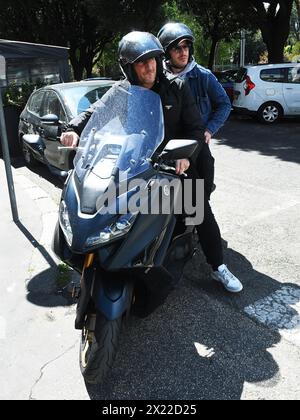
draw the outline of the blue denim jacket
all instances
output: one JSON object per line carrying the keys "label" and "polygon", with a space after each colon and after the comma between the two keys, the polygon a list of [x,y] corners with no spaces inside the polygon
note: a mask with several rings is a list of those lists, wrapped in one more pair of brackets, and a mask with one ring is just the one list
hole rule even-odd
{"label": "blue denim jacket", "polygon": [[206,129],[213,135],[222,127],[230,115],[231,109],[231,103],[229,98],[222,86],[211,72],[211,71],[197,64],[191,71],[184,76],[189,82],[189,84],[195,99],[203,121],[206,126]]}

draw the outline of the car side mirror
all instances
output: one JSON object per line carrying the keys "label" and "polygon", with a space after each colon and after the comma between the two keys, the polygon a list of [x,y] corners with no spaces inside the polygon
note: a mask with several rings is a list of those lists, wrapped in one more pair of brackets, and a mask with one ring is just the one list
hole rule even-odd
{"label": "car side mirror", "polygon": [[59,125],[59,117],[57,115],[53,114],[50,114],[43,116],[41,119],[42,124],[46,125],[50,125],[57,126]]}
{"label": "car side mirror", "polygon": [[192,157],[197,150],[199,145],[199,142],[195,140],[188,140],[176,139],[168,142],[168,143],[160,156],[165,160],[169,160],[188,159]]}
{"label": "car side mirror", "polygon": [[33,152],[38,153],[43,159],[44,155],[45,145],[42,139],[39,135],[27,134],[23,136],[23,140],[26,144]]}

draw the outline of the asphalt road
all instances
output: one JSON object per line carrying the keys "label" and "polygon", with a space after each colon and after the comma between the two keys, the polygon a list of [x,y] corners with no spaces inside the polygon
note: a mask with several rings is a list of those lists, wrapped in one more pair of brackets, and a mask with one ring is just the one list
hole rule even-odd
{"label": "asphalt road", "polygon": [[[213,142],[212,148],[216,161],[216,179],[217,189],[212,199],[212,206],[222,232],[226,261],[231,269],[243,282],[245,289],[240,295],[231,295],[209,278],[209,270],[200,251],[186,269],[184,282],[168,299],[166,304],[145,320],[132,318],[121,338],[120,348],[113,369],[104,386],[85,386],[79,375],[77,344],[67,354],[44,369],[42,377],[33,391],[32,397],[38,399],[86,399],[105,400],[170,399],[175,400],[238,399],[300,399],[300,151],[300,120],[288,120],[271,127],[261,125],[250,119],[232,117]],[[50,194],[54,201],[58,202],[60,191],[57,181],[43,167],[32,172],[21,166],[17,170]],[[70,342],[78,339],[77,333],[70,329]],[[57,375],[55,386],[50,386]]]}

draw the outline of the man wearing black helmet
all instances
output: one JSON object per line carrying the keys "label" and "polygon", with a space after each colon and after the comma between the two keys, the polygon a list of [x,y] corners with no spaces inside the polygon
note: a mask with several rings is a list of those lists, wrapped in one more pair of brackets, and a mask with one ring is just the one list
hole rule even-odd
{"label": "man wearing black helmet", "polygon": [[[179,79],[170,81],[165,76],[163,70],[163,59],[164,51],[159,41],[154,35],[143,32],[132,32],[123,37],[119,45],[119,60],[121,68],[126,78],[131,84],[141,86],[145,88],[151,89],[160,95],[162,101],[165,121],[165,141],[176,138],[187,138],[199,140],[200,150],[204,143],[203,138],[204,131],[200,120],[197,116],[197,109],[189,88],[184,82]],[[73,119],[68,126],[67,132],[62,134],[61,141],[65,146],[77,147],[80,135],[92,114],[95,108],[96,104],[85,112]],[[190,162],[186,159],[176,161],[177,174],[182,174],[190,167]],[[119,84],[117,82],[110,90],[100,101],[105,101],[109,103],[110,95],[114,95],[114,89],[118,88]]]}
{"label": "man wearing black helmet", "polygon": [[[164,75],[162,62],[164,51],[158,39],[149,33],[141,32],[131,32],[122,39],[119,45],[119,60],[121,68],[128,82],[150,89],[159,94],[163,105],[165,128],[165,141],[178,138],[198,139],[200,151],[204,144],[204,129],[195,103],[191,92],[187,84],[178,78],[170,80]],[[210,208],[207,197],[205,197],[205,219],[203,224],[208,235],[201,236],[201,244],[209,262],[215,271],[223,264],[222,246],[220,232]],[[89,120],[97,104],[96,104],[70,122],[67,132],[62,135],[61,142],[66,146],[76,147],[81,133]],[[235,293],[242,289],[240,282],[228,271],[226,279],[215,278],[224,284],[227,290]],[[176,161],[176,172],[180,175],[189,169],[191,163],[186,158]],[[112,86],[111,90],[98,102],[105,102],[109,107],[109,99],[123,82]]]}
{"label": "man wearing black helmet", "polygon": [[193,52],[194,36],[189,27],[181,23],[168,23],[158,32],[158,37],[166,53],[165,68],[169,73],[188,81],[197,105],[201,119],[205,125],[205,139],[206,143],[198,157],[198,171],[201,178],[204,178],[206,192],[209,198],[214,186],[214,160],[208,146],[214,134],[221,128],[228,118],[231,110],[231,103],[225,91],[214,75],[208,70],[196,63],[193,56]]}

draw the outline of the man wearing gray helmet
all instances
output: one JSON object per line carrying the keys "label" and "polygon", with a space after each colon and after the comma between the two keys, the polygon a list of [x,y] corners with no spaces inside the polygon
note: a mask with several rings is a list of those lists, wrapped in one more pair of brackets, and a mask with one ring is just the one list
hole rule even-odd
{"label": "man wearing gray helmet", "polygon": [[[159,94],[163,106],[165,129],[165,142],[172,139],[181,138],[199,140],[199,151],[205,146],[204,137],[204,127],[199,116],[198,110],[189,87],[185,82],[178,78],[169,79],[163,72],[163,59],[164,51],[158,39],[149,33],[141,32],[131,32],[122,39],[119,45],[119,63],[128,83],[150,89]],[[223,258],[221,238],[218,226],[215,221],[206,194],[204,203],[205,211],[205,220],[203,224],[208,234],[201,237],[201,243],[208,261],[215,272],[223,263]],[[70,122],[67,132],[62,135],[61,142],[66,146],[77,146],[79,137],[90,118],[97,104],[96,104]],[[242,291],[242,284],[226,269],[226,278],[222,279],[216,278],[216,280],[221,281],[228,291],[237,292]],[[186,159],[176,161],[176,171],[179,176],[189,169],[190,161]],[[109,106],[110,97],[119,86],[115,85],[99,102],[105,102]]]}

